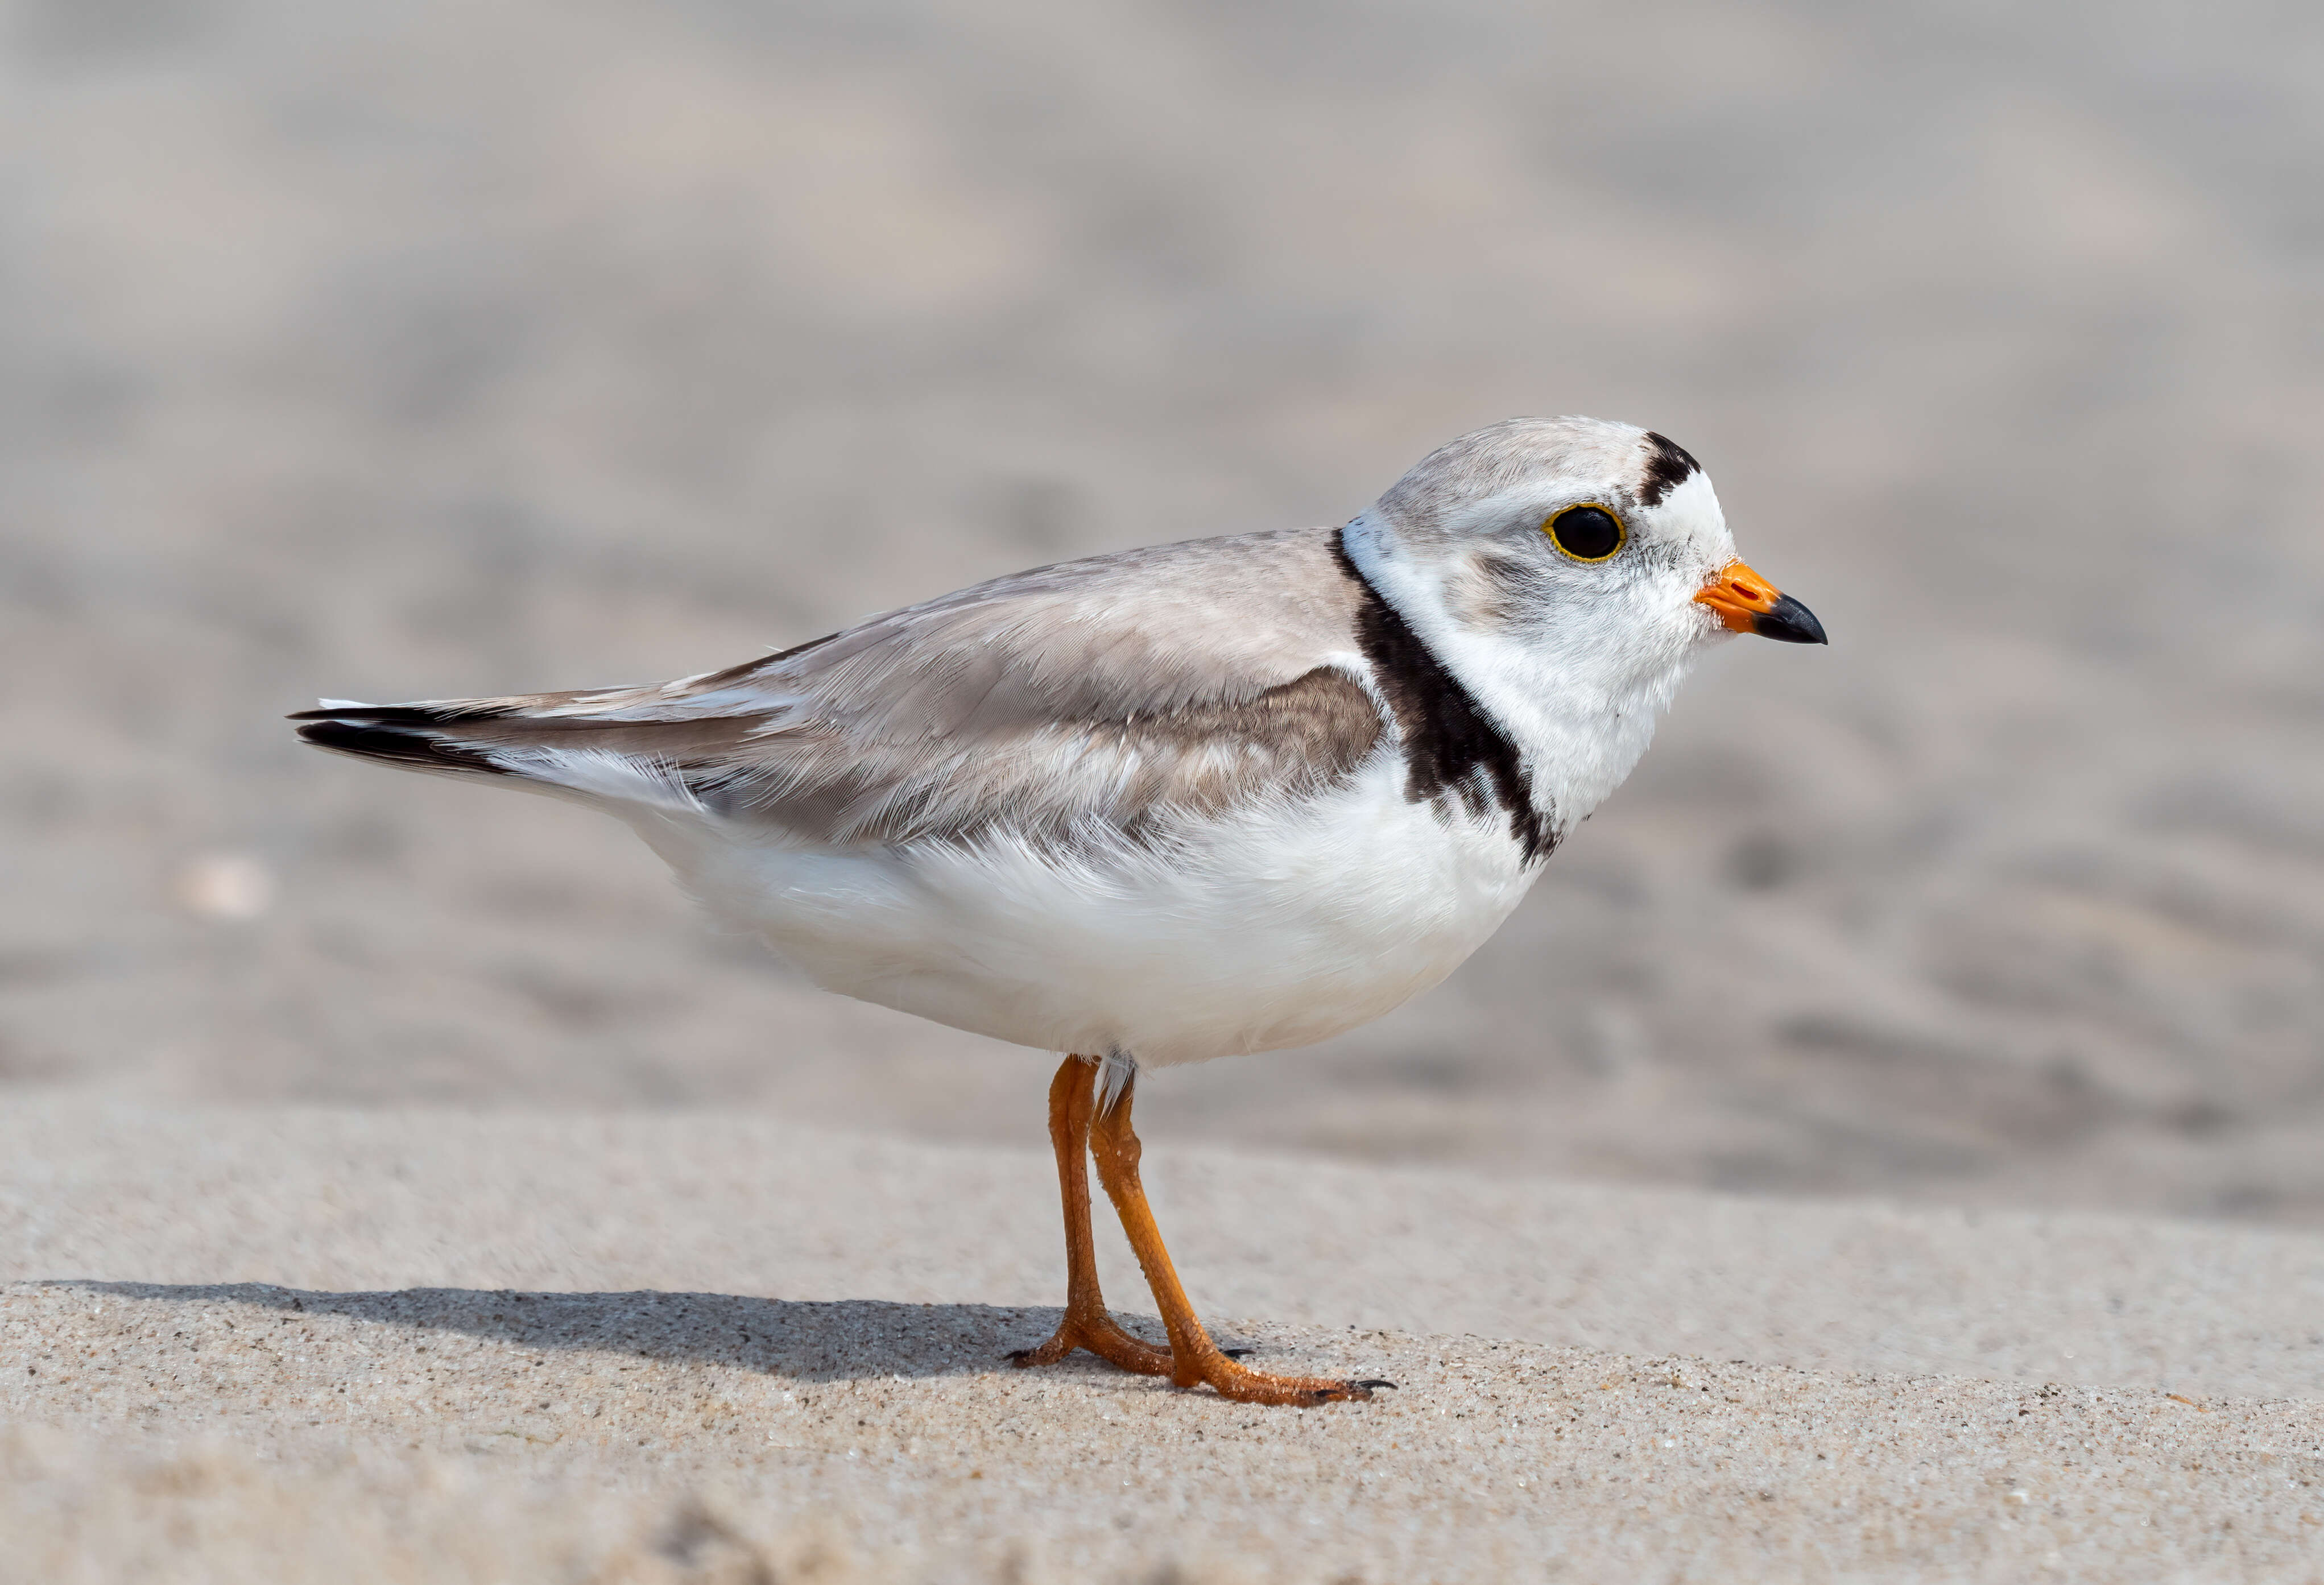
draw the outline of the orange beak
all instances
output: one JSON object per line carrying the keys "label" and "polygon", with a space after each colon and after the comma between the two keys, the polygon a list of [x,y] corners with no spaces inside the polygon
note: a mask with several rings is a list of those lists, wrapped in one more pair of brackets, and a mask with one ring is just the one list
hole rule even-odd
{"label": "orange beak", "polygon": [[1784,594],[1745,563],[1737,559],[1720,571],[1693,599],[1710,608],[1731,631],[1754,633],[1785,642],[1828,643],[1822,626],[1803,604]]}

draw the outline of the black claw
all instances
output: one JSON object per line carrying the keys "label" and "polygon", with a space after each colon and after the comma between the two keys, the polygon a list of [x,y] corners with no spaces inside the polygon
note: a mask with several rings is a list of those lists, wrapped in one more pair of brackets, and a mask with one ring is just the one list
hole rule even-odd
{"label": "black claw", "polygon": [[1320,1404],[1336,1401],[1343,1397],[1351,1397],[1368,1389],[1381,1388],[1398,1390],[1397,1383],[1381,1378],[1349,1380],[1339,1387],[1322,1389],[1313,1394],[1314,1401]]}
{"label": "black claw", "polygon": [[1256,1352],[1255,1349],[1246,1347],[1221,1349],[1219,1351],[1227,1358],[1238,1359],[1247,1357]]}

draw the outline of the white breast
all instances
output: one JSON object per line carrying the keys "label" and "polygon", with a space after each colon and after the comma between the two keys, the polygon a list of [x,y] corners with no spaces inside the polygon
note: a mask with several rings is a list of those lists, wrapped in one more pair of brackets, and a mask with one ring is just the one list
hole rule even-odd
{"label": "white breast", "polygon": [[1451,816],[1404,799],[1401,760],[1382,751],[1343,787],[1318,799],[1186,823],[1146,844],[1098,841],[1067,853],[1011,841],[970,847],[935,843],[836,851],[802,848],[739,826],[640,821],[640,830],[715,912],[758,934],[825,989],[1019,1045],[1093,1055],[1121,1052],[1149,1066],[1308,1044],[1374,1018],[1443,980],[1499,926],[1532,882],[1503,814]]}

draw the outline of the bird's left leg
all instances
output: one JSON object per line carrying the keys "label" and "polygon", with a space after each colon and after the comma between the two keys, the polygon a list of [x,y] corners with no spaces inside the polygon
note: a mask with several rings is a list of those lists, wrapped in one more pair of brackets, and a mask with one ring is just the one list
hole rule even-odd
{"label": "bird's left leg", "polygon": [[1148,1282],[1172,1343],[1166,1359],[1175,1385],[1187,1388],[1207,1381],[1222,1397],[1247,1403],[1310,1405],[1335,1401],[1370,1399],[1373,1388],[1395,1386],[1384,1380],[1275,1376],[1249,1368],[1216,1345],[1193,1310],[1166,1249],[1144,1193],[1139,1170],[1142,1147],[1130,1123],[1136,1081],[1134,1074],[1110,1108],[1096,1115],[1091,1129],[1091,1154]]}
{"label": "bird's left leg", "polygon": [[1041,1345],[1010,1354],[1010,1361],[1020,1368],[1055,1363],[1076,1348],[1084,1348],[1122,1368],[1144,1375],[1168,1375],[1172,1369],[1172,1351],[1141,1341],[1121,1328],[1106,1309],[1100,1288],[1092,1226],[1086,1157],[1098,1065],[1082,1057],[1067,1055],[1057,1072],[1050,1091],[1050,1128],[1059,1175],[1066,1239],[1068,1285],[1066,1309],[1054,1334]]}

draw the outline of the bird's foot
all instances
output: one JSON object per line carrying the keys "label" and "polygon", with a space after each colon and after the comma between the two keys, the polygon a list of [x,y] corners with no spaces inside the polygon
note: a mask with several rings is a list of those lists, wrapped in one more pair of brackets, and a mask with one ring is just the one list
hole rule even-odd
{"label": "bird's foot", "polygon": [[1396,1383],[1379,1378],[1355,1379],[1278,1376],[1249,1368],[1213,1345],[1195,1350],[1185,1368],[1173,1370],[1173,1383],[1185,1388],[1207,1382],[1220,1396],[1231,1401],[1267,1405],[1313,1406],[1332,1402],[1369,1400],[1376,1388],[1395,1388]]}
{"label": "bird's foot", "polygon": [[1141,1375],[1171,1377],[1177,1387],[1191,1387],[1206,1383],[1230,1401],[1268,1405],[1313,1406],[1331,1402],[1369,1400],[1376,1388],[1394,1388],[1397,1384],[1385,1380],[1279,1376],[1252,1369],[1237,1362],[1250,1349],[1221,1349],[1204,1341],[1185,1370],[1176,1369],[1172,1350],[1139,1340],[1102,1312],[1092,1318],[1067,1313],[1049,1339],[1036,1347],[1011,1351],[1006,1358],[1019,1369],[1051,1365],[1082,1348],[1128,1371]]}
{"label": "bird's foot", "polygon": [[1019,1368],[1054,1364],[1076,1349],[1084,1349],[1130,1372],[1150,1376],[1171,1375],[1174,1361],[1169,1349],[1155,1346],[1130,1333],[1101,1309],[1094,1316],[1077,1315],[1069,1309],[1050,1338],[1038,1347],[1012,1351],[1007,1359]]}

